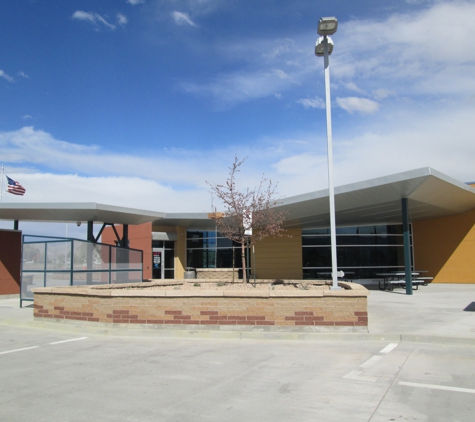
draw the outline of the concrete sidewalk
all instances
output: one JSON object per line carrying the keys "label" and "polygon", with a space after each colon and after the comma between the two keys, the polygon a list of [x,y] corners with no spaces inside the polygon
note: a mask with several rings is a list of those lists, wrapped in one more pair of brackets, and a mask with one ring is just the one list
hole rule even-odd
{"label": "concrete sidewalk", "polygon": [[177,337],[191,336],[217,338],[255,338],[315,340],[319,338],[345,340],[370,340],[407,341],[454,344],[475,344],[475,285],[463,284],[433,284],[422,286],[411,295],[406,295],[404,289],[397,289],[391,292],[380,291],[375,283],[366,285],[370,292],[368,300],[369,322],[369,333],[303,333],[267,332],[263,331],[243,332],[210,331],[162,330],[157,328],[143,329],[137,327],[119,328],[104,324],[94,323],[82,324],[77,321],[70,323],[34,321],[31,302],[23,302],[24,308],[19,308],[19,298],[0,298],[0,324],[14,326],[51,329],[102,334]]}
{"label": "concrete sidewalk", "polygon": [[475,344],[475,285],[465,284],[431,284],[427,286],[421,286],[411,295],[406,295],[404,289],[396,289],[391,292],[378,290],[377,285],[365,286],[370,289],[370,295],[368,299],[369,321],[369,332],[374,335],[398,335],[404,340],[428,342],[460,343],[468,343]]}

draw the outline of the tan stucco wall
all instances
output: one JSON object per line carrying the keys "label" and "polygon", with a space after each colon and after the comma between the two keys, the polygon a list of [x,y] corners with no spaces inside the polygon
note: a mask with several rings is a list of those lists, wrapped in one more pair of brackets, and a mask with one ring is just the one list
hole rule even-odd
{"label": "tan stucco wall", "polygon": [[154,232],[158,232],[177,233],[177,239],[174,243],[174,278],[176,279],[183,278],[186,264],[186,228],[179,226],[161,226],[155,225],[152,227]]}
{"label": "tan stucco wall", "polygon": [[178,226],[176,226],[177,238],[175,242],[175,278],[179,279],[184,277],[184,273],[186,264],[186,228]]}
{"label": "tan stucco wall", "polygon": [[433,283],[475,283],[475,210],[463,214],[441,218],[415,222],[413,224],[414,258],[416,269],[429,271],[428,276],[434,277]]}
{"label": "tan stucco wall", "polygon": [[278,278],[285,279],[302,279],[302,243],[301,228],[296,229],[291,229],[286,231],[285,236],[269,238],[263,240],[257,243],[255,247],[255,273],[257,278],[264,279]]}

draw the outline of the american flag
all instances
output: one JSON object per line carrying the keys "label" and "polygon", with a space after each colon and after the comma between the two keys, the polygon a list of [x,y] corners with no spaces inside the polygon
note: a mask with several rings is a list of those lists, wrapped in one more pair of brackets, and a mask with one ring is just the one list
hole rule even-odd
{"label": "american flag", "polygon": [[15,181],[7,176],[6,176],[8,181],[7,192],[11,193],[15,195],[24,195],[26,191],[26,190],[19,182]]}

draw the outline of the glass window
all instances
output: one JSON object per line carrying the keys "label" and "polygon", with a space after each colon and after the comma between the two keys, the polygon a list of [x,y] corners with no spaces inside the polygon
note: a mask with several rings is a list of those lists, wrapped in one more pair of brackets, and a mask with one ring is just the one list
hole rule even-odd
{"label": "glass window", "polygon": [[302,256],[303,258],[303,267],[331,267],[331,247],[315,247],[313,248],[303,248]]}
{"label": "glass window", "polygon": [[[351,227],[337,228],[337,252],[338,268],[346,272],[349,278],[374,278],[379,273],[404,269],[404,254],[402,230],[402,225],[386,225]],[[331,270],[331,243],[328,229],[302,230],[302,255],[303,273],[305,278],[318,278],[318,273],[325,272]]]}
{"label": "glass window", "polygon": [[186,267],[197,268],[216,268],[216,250],[200,249],[194,250],[187,250],[187,263]]}
{"label": "glass window", "polygon": [[330,229],[328,228],[320,228],[318,229],[306,229],[302,230],[302,234],[319,234],[323,235],[325,234],[329,235],[330,233]]}
{"label": "glass window", "polygon": [[340,228],[336,228],[336,234],[339,235],[350,234],[348,235],[354,234],[358,234],[358,227],[342,227]]}
{"label": "glass window", "polygon": [[198,268],[234,268],[238,268],[242,266],[241,262],[241,245],[223,236],[215,231],[187,231],[187,267]]}
{"label": "glass window", "polygon": [[233,247],[233,241],[227,238],[218,238],[217,241],[217,247],[220,248],[229,248]]}
{"label": "glass window", "polygon": [[166,250],[165,253],[165,259],[164,266],[165,264],[165,269],[173,269],[174,267],[174,251],[172,250]]}
{"label": "glass window", "polygon": [[330,236],[309,236],[307,235],[302,237],[302,245],[310,245],[314,246],[327,245],[331,245],[331,240]]}

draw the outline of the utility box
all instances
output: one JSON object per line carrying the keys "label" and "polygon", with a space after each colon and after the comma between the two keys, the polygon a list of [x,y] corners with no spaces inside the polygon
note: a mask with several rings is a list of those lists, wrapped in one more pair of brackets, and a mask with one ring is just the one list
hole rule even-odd
{"label": "utility box", "polygon": [[186,269],[188,270],[184,272],[184,278],[187,279],[195,279],[196,277],[196,273],[194,269]]}

